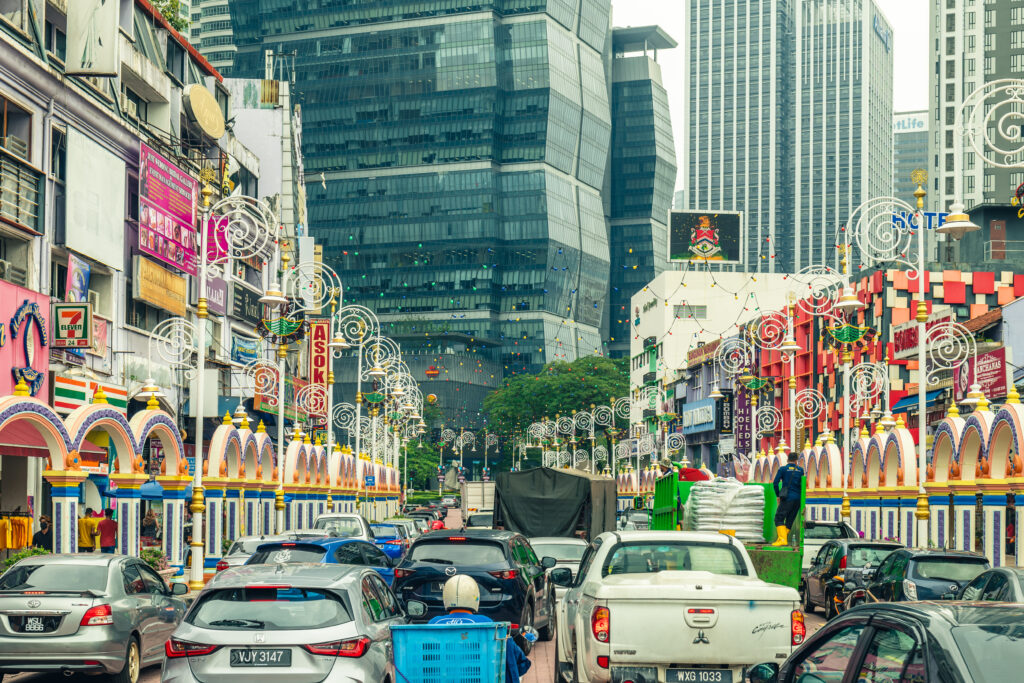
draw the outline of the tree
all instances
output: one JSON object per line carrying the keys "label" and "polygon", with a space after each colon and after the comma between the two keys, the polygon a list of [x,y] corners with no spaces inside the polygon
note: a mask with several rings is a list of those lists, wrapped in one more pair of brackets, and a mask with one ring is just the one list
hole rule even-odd
{"label": "tree", "polygon": [[181,14],[181,5],[180,0],[154,0],[153,5],[170,24],[176,30],[181,34],[188,29],[189,23],[188,19]]}
{"label": "tree", "polygon": [[537,375],[518,375],[506,381],[505,386],[489,395],[482,405],[492,431],[510,435],[524,432],[531,423],[547,418],[554,419],[555,415],[570,415],[575,410],[590,410],[590,405],[607,405],[610,399],[628,395],[629,386],[628,359],[612,359],[588,355],[570,363],[562,361],[548,363]]}

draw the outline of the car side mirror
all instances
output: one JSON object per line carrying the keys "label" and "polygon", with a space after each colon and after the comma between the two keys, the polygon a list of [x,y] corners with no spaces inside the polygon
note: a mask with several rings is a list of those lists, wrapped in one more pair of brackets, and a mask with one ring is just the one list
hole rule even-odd
{"label": "car side mirror", "polygon": [[420,601],[414,600],[408,600],[405,605],[407,614],[412,617],[421,617],[426,615],[428,608],[426,604]]}
{"label": "car side mirror", "polygon": [[550,574],[550,581],[556,585],[566,587],[570,586],[572,582],[572,573],[570,569],[565,567],[561,568],[553,569]]}
{"label": "car side mirror", "polygon": [[388,557],[387,559],[390,567],[396,567],[402,562],[401,558],[396,558]]}
{"label": "car side mirror", "polygon": [[751,668],[748,672],[747,679],[749,683],[774,683],[778,680],[779,664],[772,662],[770,663],[762,663]]}
{"label": "car side mirror", "polygon": [[557,561],[554,557],[546,556],[541,559],[541,566],[545,569],[550,569],[556,566]]}
{"label": "car side mirror", "polygon": [[188,584],[180,582],[176,582],[171,584],[171,591],[172,595],[184,595],[189,592],[189,588]]}

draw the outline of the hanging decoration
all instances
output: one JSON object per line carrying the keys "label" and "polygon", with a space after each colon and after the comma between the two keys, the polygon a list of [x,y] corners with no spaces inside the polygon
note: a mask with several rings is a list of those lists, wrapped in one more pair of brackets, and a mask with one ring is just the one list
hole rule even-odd
{"label": "hanging decoration", "polygon": [[36,350],[35,340],[37,334],[41,346],[45,347],[49,345],[49,339],[47,333],[47,326],[41,314],[37,303],[25,299],[16,311],[10,322],[10,331],[12,339],[16,340],[24,324],[23,337],[23,343],[25,362],[25,366],[11,368],[12,375],[15,383],[22,381],[29,387],[30,394],[34,396],[38,393],[42,386],[46,373],[45,369],[41,371],[33,368]]}

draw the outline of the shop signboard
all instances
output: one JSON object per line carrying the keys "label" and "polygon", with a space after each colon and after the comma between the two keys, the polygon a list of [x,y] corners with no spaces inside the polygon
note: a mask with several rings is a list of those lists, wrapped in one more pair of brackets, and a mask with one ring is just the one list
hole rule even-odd
{"label": "shop signboard", "polygon": [[688,351],[687,356],[687,368],[689,369],[706,362],[712,359],[715,355],[721,343],[721,340],[716,340],[702,345]]}
{"label": "shop signboard", "polygon": [[738,390],[735,394],[734,424],[735,426],[736,446],[738,453],[749,453],[752,447],[751,440],[752,418],[752,405],[746,392]]}
{"label": "shop signboard", "polygon": [[954,371],[954,389],[957,403],[962,402],[966,397],[972,383],[979,383],[981,392],[990,400],[999,399],[1007,395],[1009,388],[1009,378],[1010,368],[1006,356],[1006,348],[1004,347],[969,358],[965,364]]}
{"label": "shop signboard", "polygon": [[734,428],[734,408],[732,400],[732,391],[721,391],[723,398],[716,400],[717,421],[719,434],[724,435],[732,435]]}
{"label": "shop signboard", "polygon": [[232,341],[231,358],[233,362],[246,364],[257,359],[259,355],[259,340],[247,338],[236,335],[232,335]]}
{"label": "shop signboard", "polygon": [[238,283],[233,283],[232,288],[232,316],[248,323],[254,327],[259,323],[262,310],[262,305],[259,301],[259,295],[246,287]]}
{"label": "shop signboard", "polygon": [[[219,277],[209,277],[207,280],[207,287],[206,292],[208,311],[216,315],[225,315],[227,311],[228,287],[227,281]],[[192,279],[192,284],[190,288],[192,293],[191,302],[194,306],[198,304],[198,279]]]}
{"label": "shop signboard", "polygon": [[143,143],[140,147],[139,216],[139,250],[158,260],[194,276],[197,272],[198,232],[194,229],[198,194],[198,183],[187,173]]}
{"label": "shop signboard", "polygon": [[681,414],[682,432],[686,435],[704,432],[714,429],[716,413],[715,408],[715,399],[708,398],[697,401],[684,406]]}
{"label": "shop signboard", "polygon": [[53,325],[53,348],[92,348],[92,311],[90,302],[79,303],[75,302],[53,302],[51,310],[51,318]]}
{"label": "shop signboard", "polygon": [[48,395],[49,335],[49,326],[46,316],[50,314],[50,302],[48,296],[0,280],[0,395],[11,395],[19,379],[24,379],[32,396],[46,399]]}
{"label": "shop signboard", "polygon": [[185,278],[174,274],[146,258],[139,256],[134,256],[133,296],[136,298],[175,315],[184,316],[187,310],[186,302],[187,298],[187,283]]}
{"label": "shop signboard", "polygon": [[[328,386],[328,377],[330,361],[328,346],[330,331],[330,320],[325,318],[315,318],[309,320],[309,332],[308,373],[310,384],[323,386],[325,397]],[[314,414],[319,417],[324,417],[324,412]],[[326,400],[322,404],[326,411]]]}
{"label": "shop signboard", "polygon": [[69,413],[80,407],[91,404],[97,388],[102,387],[109,406],[123,415],[127,416],[127,404],[128,400],[126,387],[117,384],[102,382],[80,376],[74,377],[58,374],[54,378],[54,409],[59,413]]}
{"label": "shop signboard", "polygon": [[[918,323],[914,320],[892,326],[892,340],[894,351],[893,358],[899,360],[916,357],[918,350]],[[953,313],[947,308],[939,312],[934,310],[925,324],[926,332],[936,326],[951,322]]]}

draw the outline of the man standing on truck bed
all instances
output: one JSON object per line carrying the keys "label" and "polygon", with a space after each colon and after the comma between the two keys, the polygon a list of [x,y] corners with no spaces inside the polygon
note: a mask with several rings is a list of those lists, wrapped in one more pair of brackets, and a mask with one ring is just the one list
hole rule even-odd
{"label": "man standing on truck bed", "polygon": [[789,452],[787,464],[779,469],[773,481],[773,487],[778,500],[778,505],[775,517],[775,523],[777,530],[777,540],[771,545],[776,546],[783,546],[788,544],[788,534],[794,523],[800,509],[801,499],[801,487],[804,471],[797,463],[797,456],[796,452]]}

